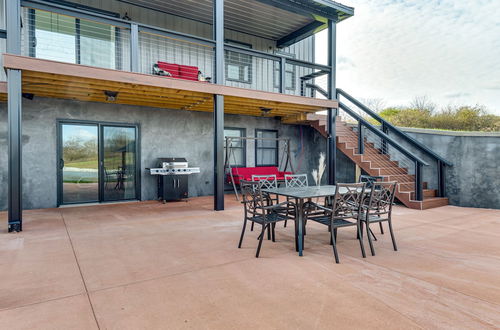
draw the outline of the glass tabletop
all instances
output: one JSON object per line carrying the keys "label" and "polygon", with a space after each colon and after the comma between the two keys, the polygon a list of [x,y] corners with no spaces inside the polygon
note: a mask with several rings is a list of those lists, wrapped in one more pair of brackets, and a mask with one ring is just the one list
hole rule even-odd
{"label": "glass tabletop", "polygon": [[282,187],[270,189],[263,189],[262,191],[269,193],[274,194],[295,198],[302,199],[320,197],[331,196],[335,194],[336,186],[334,185],[323,185],[324,186],[292,187]]}
{"label": "glass tabletop", "polygon": [[[282,187],[270,189],[262,189],[263,192],[299,199],[304,199],[322,197],[330,196],[335,195],[336,189],[336,185],[321,185],[323,186],[293,187]],[[349,192],[347,188],[341,187],[339,193],[342,194]],[[371,189],[365,189],[365,193],[370,193]]]}

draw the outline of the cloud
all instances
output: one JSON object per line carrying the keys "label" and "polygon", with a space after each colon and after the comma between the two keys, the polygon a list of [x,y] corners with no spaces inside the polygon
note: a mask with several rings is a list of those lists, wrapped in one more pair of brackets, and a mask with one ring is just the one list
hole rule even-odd
{"label": "cloud", "polygon": [[[469,104],[479,103],[500,114],[500,97],[498,97],[500,69],[500,25],[496,13],[500,13],[500,0],[442,0],[438,1],[426,0],[344,0],[345,4],[355,7],[355,13],[353,17],[339,23],[337,27],[337,85],[359,98],[384,98],[390,106],[394,102],[407,104],[417,95],[427,95],[441,106],[446,106],[452,98],[460,97],[462,102]],[[319,42],[317,53],[326,52],[326,47]]]}
{"label": "cloud", "polygon": [[459,92],[455,93],[449,93],[444,95],[444,97],[449,98],[455,98],[470,97],[471,95],[471,93],[463,92]]}

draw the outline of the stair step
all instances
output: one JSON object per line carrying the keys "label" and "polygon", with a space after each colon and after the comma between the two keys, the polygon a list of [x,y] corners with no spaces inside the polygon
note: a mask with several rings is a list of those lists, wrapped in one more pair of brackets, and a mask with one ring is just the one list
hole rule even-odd
{"label": "stair step", "polygon": [[422,207],[420,208],[423,210],[438,207],[445,206],[449,204],[449,202],[448,198],[444,197],[431,197],[427,198],[423,198],[425,199],[420,203],[422,203]]}
{"label": "stair step", "polygon": [[[422,183],[424,199],[423,201],[418,201],[414,200],[415,196],[415,176],[408,174],[408,169],[404,167],[400,167],[400,163],[391,159],[389,155],[381,153],[374,142],[370,142],[365,137],[364,146],[364,154],[358,154],[358,135],[352,126],[342,121],[340,117],[337,117],[336,126],[336,135],[337,147],[348,157],[370,175],[377,175],[384,176],[386,181],[397,181],[396,198],[409,208],[416,209],[425,209],[448,205],[448,198],[436,197],[437,191],[433,189],[428,189],[426,181]],[[307,124],[314,128],[324,137],[328,137],[326,122],[326,116],[322,115],[308,114],[296,118],[295,123]],[[288,123],[294,122],[294,118],[289,118]]]}
{"label": "stair step", "polygon": [[[429,198],[436,197],[437,193],[437,190],[433,189],[423,189],[423,191],[424,199]],[[415,193],[413,192],[411,192],[410,197],[412,200],[415,199]]]}
{"label": "stair step", "polygon": [[[413,193],[415,189],[415,183],[413,182],[406,182],[404,183],[398,183],[398,188],[399,192],[404,192]],[[427,189],[427,182],[424,182],[422,183],[423,189]]]}
{"label": "stair step", "polygon": [[404,174],[400,174],[396,175],[392,175],[384,176],[384,181],[395,181],[399,183],[412,182],[416,181],[415,180],[415,176],[414,175]]}
{"label": "stair step", "polygon": [[398,167],[378,168],[373,168],[372,166],[372,169],[377,170],[379,176],[395,176],[408,174],[408,173],[407,169]]}

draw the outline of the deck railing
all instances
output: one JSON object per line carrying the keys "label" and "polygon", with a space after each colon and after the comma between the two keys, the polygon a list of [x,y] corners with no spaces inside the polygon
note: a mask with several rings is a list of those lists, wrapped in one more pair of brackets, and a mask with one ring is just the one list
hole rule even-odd
{"label": "deck railing", "polygon": [[[150,74],[155,74],[154,64],[164,62],[197,68],[202,80],[210,80],[214,72],[214,48],[215,44],[213,40],[125,20],[118,18],[55,4],[50,4],[37,0],[23,1],[22,55],[91,66]],[[326,86],[330,72],[330,67],[279,55],[225,43],[225,67],[226,85],[243,88],[313,97],[322,97],[311,85]]]}
{"label": "deck railing", "polygon": [[[376,148],[380,150],[380,154],[375,154],[369,155],[382,161],[386,160],[385,155],[389,155],[392,161],[398,161],[399,167],[408,168],[408,174],[414,175],[415,200],[423,200],[423,177],[425,173],[424,167],[429,167],[430,164],[434,163],[436,167],[436,180],[428,183],[437,188],[437,197],[445,197],[445,167],[454,165],[409,135],[385,120],[374,111],[370,109],[355,98],[341,89],[337,89],[337,98],[339,101],[339,114],[343,119],[349,123],[357,125],[358,138],[357,145],[357,153],[364,154],[364,147],[367,142],[372,143]],[[433,176],[427,173],[427,177],[432,178]],[[388,174],[399,175],[396,172]]]}

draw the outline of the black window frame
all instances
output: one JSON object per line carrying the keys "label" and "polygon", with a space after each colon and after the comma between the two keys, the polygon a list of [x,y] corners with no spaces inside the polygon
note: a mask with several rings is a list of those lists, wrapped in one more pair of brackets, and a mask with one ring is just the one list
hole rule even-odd
{"label": "black window frame", "polygon": [[[279,135],[279,131],[274,129],[255,129],[255,137],[258,138],[258,133],[261,132],[274,132],[276,135],[275,147],[259,147],[259,141],[263,141],[261,140],[255,140],[255,166],[258,167],[274,166],[278,167],[279,165],[279,139],[278,141]],[[260,150],[261,149],[270,150],[275,149],[275,155],[276,163],[272,164],[259,164],[258,159],[258,150]]]}
{"label": "black window frame", "polygon": [[[243,151],[243,156],[242,154],[243,160],[243,164],[231,164],[231,160],[227,163],[231,165],[231,167],[236,167],[241,168],[246,167],[247,162],[246,157],[247,159],[247,140],[243,138],[242,143],[242,147],[234,147],[232,148],[242,149]],[[241,132],[240,138],[241,137],[246,137],[246,128],[236,127],[224,127],[224,157],[226,154],[226,136],[225,131],[228,130],[237,130]]]}
{"label": "black window frame", "polygon": [[[227,81],[231,81],[236,82],[247,84],[252,84],[253,61],[253,57],[250,55],[240,53],[233,51],[225,50],[225,77]],[[229,78],[228,73],[230,63],[240,67],[239,79]],[[226,39],[224,42],[228,44],[251,49],[253,48],[252,44],[242,42],[229,39]],[[245,66],[241,64],[246,61],[249,63],[248,68],[248,78],[246,81],[244,78],[244,69],[240,69]],[[237,60],[234,59],[237,58]]]}
{"label": "black window frame", "polygon": [[[297,73],[296,66],[291,64],[287,63],[285,67],[285,90],[290,90],[295,91],[297,87]],[[274,88],[280,88],[280,78],[281,62],[275,62],[274,65]],[[296,58],[296,54],[288,52],[280,51],[276,51],[274,54],[282,56],[286,58],[294,59]],[[291,74],[291,86],[286,85],[288,81],[286,77],[287,72]],[[286,68],[291,66],[292,68],[291,70],[287,70]]]}

